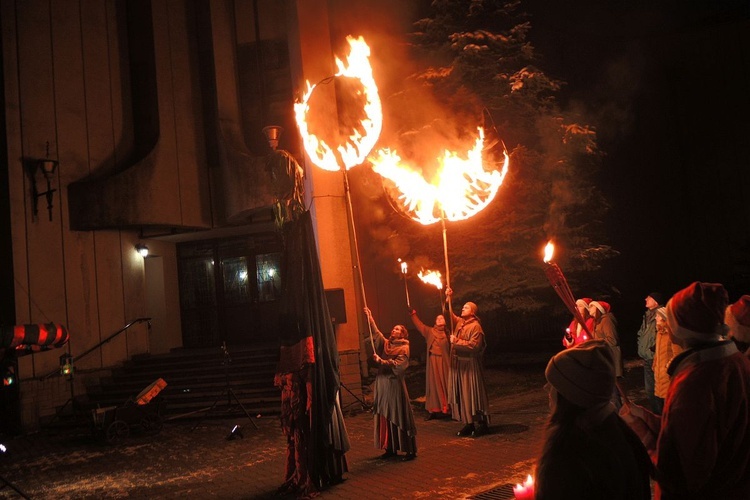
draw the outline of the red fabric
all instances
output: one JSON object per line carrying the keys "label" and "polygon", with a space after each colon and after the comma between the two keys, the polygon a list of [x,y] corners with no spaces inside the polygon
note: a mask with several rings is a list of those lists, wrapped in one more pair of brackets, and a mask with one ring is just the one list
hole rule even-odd
{"label": "red fabric", "polygon": [[658,439],[656,461],[658,484],[656,499],[678,499],[682,500],[711,498],[732,499],[750,499],[750,385],[750,359],[738,351],[731,341],[718,343],[705,349],[687,351],[675,359],[676,366],[661,421],[661,432]]}
{"label": "red fabric", "polygon": [[679,326],[694,332],[710,334],[715,333],[718,327],[724,323],[725,310],[728,305],[728,294],[722,285],[717,283],[709,283],[695,282],[676,293],[670,301],[670,307],[673,315]]}

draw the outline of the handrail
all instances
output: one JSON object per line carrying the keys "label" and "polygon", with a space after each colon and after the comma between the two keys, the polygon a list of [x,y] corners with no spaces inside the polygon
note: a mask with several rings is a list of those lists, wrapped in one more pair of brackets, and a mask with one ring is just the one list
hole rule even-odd
{"label": "handrail", "polygon": [[[136,324],[143,322],[147,322],[148,329],[151,329],[151,317],[144,317],[142,318],[138,318],[125,325],[125,326],[97,344],[72,359],[73,363],[74,363],[96,350],[100,348],[107,343]],[[61,369],[57,368],[46,375],[37,378],[39,380],[45,380],[60,372]]]}

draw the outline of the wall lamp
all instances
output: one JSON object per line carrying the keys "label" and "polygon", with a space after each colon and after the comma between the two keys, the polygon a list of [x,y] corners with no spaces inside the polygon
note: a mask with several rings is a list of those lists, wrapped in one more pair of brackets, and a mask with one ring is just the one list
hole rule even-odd
{"label": "wall lamp", "polygon": [[[56,190],[51,188],[51,181],[58,165],[58,161],[47,159],[35,161],[31,165],[31,171],[33,208],[33,215],[35,219],[38,215],[38,201],[40,197],[46,197],[47,203],[47,207],[49,214],[49,221],[52,221],[53,195]],[[40,192],[37,186],[36,177],[36,173],[38,170],[42,172],[46,180],[47,187],[46,191]]]}
{"label": "wall lamp", "polygon": [[135,245],[135,247],[136,251],[144,258],[148,256],[149,255],[149,251],[148,247],[144,244],[139,243]]}
{"label": "wall lamp", "polygon": [[277,149],[280,137],[283,131],[283,127],[276,125],[270,125],[263,128],[262,130],[268,141],[270,148],[275,151]]}

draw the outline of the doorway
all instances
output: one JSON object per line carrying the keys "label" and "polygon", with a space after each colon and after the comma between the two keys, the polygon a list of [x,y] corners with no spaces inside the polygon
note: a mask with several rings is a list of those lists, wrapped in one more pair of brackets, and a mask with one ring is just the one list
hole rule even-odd
{"label": "doorway", "polygon": [[279,316],[281,243],[279,236],[275,233],[261,233],[226,239],[206,240],[178,244],[177,249],[183,342],[184,347],[219,347],[224,341],[229,346],[267,344],[275,342]]}

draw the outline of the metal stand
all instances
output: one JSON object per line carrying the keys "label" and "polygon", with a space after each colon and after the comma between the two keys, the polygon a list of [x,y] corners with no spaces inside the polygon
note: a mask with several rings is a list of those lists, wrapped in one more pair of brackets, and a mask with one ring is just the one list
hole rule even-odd
{"label": "metal stand", "polygon": [[30,497],[12,483],[0,475],[0,490],[4,489],[4,488],[8,487],[16,492],[20,496],[25,499],[30,499]]}
{"label": "metal stand", "polygon": [[[368,411],[372,409],[371,405],[369,405],[362,399],[355,394],[349,389],[345,385],[343,382],[340,382],[340,386],[350,394],[355,400],[361,404],[363,410]],[[351,402],[341,409],[345,409],[355,403]]]}
{"label": "metal stand", "polygon": [[206,409],[204,414],[191,429],[193,432],[200,424],[216,407],[220,399],[226,396],[227,406],[227,412],[231,410],[233,400],[242,410],[255,429],[259,429],[254,420],[239,400],[230,385],[229,376],[229,366],[231,363],[231,357],[226,345],[226,342],[223,342],[221,348],[223,352],[223,356],[222,365],[224,366],[225,378],[225,388],[223,392],[218,395],[212,405]]}
{"label": "metal stand", "polygon": [[71,416],[76,420],[83,415],[78,404],[75,399],[74,380],[74,376],[71,372],[67,377],[70,389],[70,396],[66,402],[57,410],[51,420],[44,425],[43,428],[48,428],[57,420],[61,417],[65,409],[66,409],[69,404],[71,408]]}

